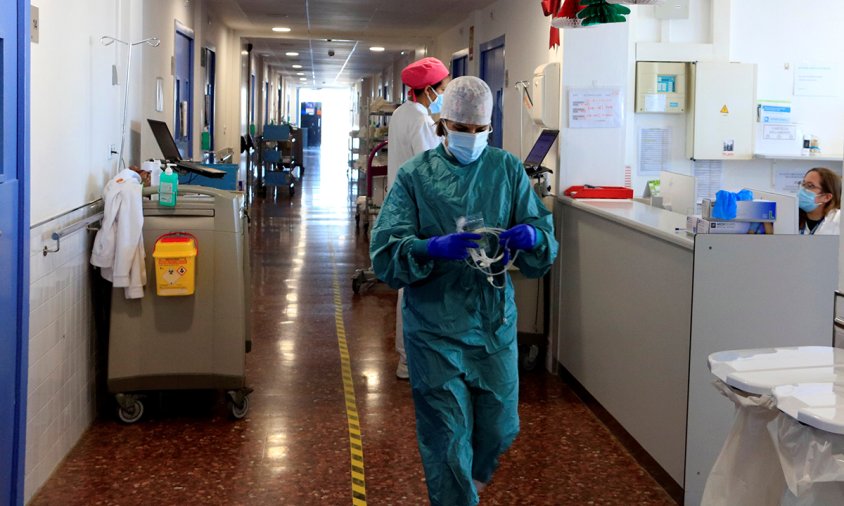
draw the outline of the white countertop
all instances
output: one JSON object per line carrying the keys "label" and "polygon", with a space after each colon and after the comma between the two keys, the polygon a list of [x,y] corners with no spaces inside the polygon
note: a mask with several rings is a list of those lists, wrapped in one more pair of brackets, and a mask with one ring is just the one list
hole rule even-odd
{"label": "white countertop", "polygon": [[564,204],[602,217],[675,244],[693,251],[694,245],[693,235],[685,233],[686,216],[681,214],[650,206],[643,203],[622,199],[574,199],[562,196],[557,198]]}

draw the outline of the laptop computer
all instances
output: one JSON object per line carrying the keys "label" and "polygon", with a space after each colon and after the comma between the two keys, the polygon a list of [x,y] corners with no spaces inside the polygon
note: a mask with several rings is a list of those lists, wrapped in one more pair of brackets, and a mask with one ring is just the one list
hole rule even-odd
{"label": "laptop computer", "polygon": [[197,162],[186,160],[182,160],[177,146],[167,124],[159,120],[148,119],[148,123],[155,137],[164,158],[168,163],[172,163],[182,169],[210,178],[221,178],[225,176],[225,171],[205,166]]}
{"label": "laptop computer", "polygon": [[529,172],[536,171],[541,165],[558,136],[560,130],[548,129],[543,129],[524,161],[524,167]]}

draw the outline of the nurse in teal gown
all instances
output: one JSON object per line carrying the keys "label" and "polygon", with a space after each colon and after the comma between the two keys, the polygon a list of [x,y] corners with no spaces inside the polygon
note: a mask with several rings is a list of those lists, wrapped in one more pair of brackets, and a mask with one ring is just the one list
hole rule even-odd
{"label": "nurse in teal gown", "polygon": [[[459,218],[482,215],[484,227],[504,229],[498,239],[523,275],[534,278],[544,276],[558,253],[551,216],[533,190],[520,161],[508,152],[487,145],[492,109],[492,93],[481,79],[466,76],[455,79],[446,87],[438,132],[447,138],[440,147],[421,153],[402,165],[372,231],[370,254],[377,277],[395,288],[404,288],[403,318],[411,385],[416,414],[417,436],[431,504],[447,506],[477,505],[479,492],[489,482],[501,456],[509,447],[519,431],[518,402],[517,314],[512,283],[507,272],[493,276],[472,267],[468,251],[478,246],[482,236],[458,230]],[[496,273],[504,268],[500,261],[488,270]]]}

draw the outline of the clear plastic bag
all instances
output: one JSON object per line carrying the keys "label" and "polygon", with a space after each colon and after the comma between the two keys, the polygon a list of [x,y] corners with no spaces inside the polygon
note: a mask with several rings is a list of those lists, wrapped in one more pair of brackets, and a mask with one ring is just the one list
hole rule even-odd
{"label": "clear plastic bag", "polygon": [[701,502],[703,506],[739,505],[744,506],[769,506],[778,504],[783,495],[786,485],[776,448],[769,433],[768,427],[779,415],[779,411],[775,408],[773,398],[769,396],[748,396],[732,389],[721,381],[715,381],[715,387],[736,405],[736,411],[733,426],[708,477]]}

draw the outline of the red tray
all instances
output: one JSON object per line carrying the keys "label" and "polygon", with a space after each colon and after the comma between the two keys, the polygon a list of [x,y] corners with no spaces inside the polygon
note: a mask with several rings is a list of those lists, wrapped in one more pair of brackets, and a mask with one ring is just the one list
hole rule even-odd
{"label": "red tray", "polygon": [[612,186],[589,187],[581,186],[572,186],[565,190],[564,194],[572,198],[595,199],[629,199],[633,197],[633,191],[631,188]]}

